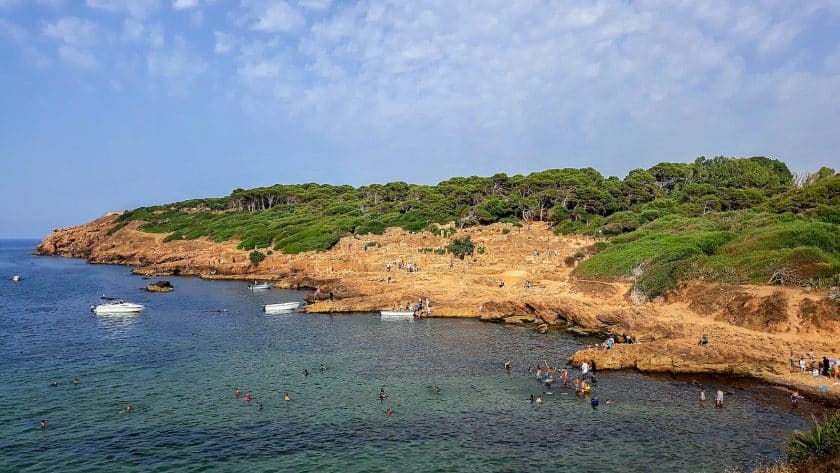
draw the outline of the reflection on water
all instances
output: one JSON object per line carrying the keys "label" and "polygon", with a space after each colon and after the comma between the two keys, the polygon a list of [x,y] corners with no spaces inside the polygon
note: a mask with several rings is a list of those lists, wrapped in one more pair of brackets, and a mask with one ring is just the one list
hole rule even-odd
{"label": "reflection on water", "polygon": [[[748,465],[757,459],[777,457],[790,429],[808,426],[800,416],[766,402],[767,393],[713,378],[701,381],[709,394],[719,386],[731,392],[725,410],[697,403],[698,387],[682,380],[656,379],[632,372],[601,373],[595,390],[603,402],[597,411],[570,390],[557,385],[549,396],[525,369],[544,360],[558,365],[585,341],[562,334],[539,335],[530,330],[465,320],[423,320],[410,323],[383,322],[374,316],[263,315],[261,304],[301,300],[304,293],[278,290],[250,292],[245,283],[173,278],[175,293],[153,295],[139,290],[146,283],[122,267],[88,265],[76,260],[30,257],[23,251],[0,250],[0,263],[10,268],[28,267],[25,285],[0,284],[0,422],[0,470],[33,471],[186,471],[432,471],[722,471],[726,465]],[[142,313],[131,315],[93,315],[87,307],[104,293],[147,305]],[[234,388],[253,393],[251,403],[233,397]],[[534,410],[528,399],[531,394],[544,396],[543,407]],[[511,358],[514,369],[509,373],[500,368],[502,359]],[[36,428],[41,417],[50,422],[46,432]],[[384,402],[377,398],[381,387],[389,394]],[[129,402],[135,409],[129,415],[123,410]],[[287,391],[292,401],[281,400]]]}

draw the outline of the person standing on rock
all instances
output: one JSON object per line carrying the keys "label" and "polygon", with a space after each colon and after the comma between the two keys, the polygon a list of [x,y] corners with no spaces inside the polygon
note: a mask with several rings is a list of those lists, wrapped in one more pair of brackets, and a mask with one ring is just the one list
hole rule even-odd
{"label": "person standing on rock", "polygon": [[589,364],[585,362],[584,361],[581,365],[581,370],[582,376],[586,376],[588,374],[589,370]]}
{"label": "person standing on rock", "polygon": [[800,357],[799,364],[799,365],[801,372],[805,372],[807,371],[807,367],[805,357],[803,356],[804,357]]}
{"label": "person standing on rock", "polygon": [[822,373],[823,375],[829,377],[831,372],[830,362],[826,356],[823,357],[822,366],[823,364]]}

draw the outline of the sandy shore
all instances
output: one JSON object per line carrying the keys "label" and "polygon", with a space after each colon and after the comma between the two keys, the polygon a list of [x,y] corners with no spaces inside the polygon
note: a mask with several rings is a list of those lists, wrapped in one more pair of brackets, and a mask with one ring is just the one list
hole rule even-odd
{"label": "sandy shore", "polygon": [[[273,253],[257,266],[250,265],[246,251],[236,249],[237,242],[215,243],[204,239],[163,243],[164,235],[138,232],[136,222],[110,235],[117,215],[110,215],[85,225],[55,231],[37,248],[37,254],[82,257],[91,262],[133,265],[139,274],[194,275],[211,279],[269,280],[284,288],[321,288],[321,297],[306,307],[307,312],[369,312],[430,298],[433,317],[471,317],[490,322],[533,325],[537,330],[570,330],[582,333],[612,334],[620,340],[628,337],[641,343],[615,345],[611,350],[584,350],[570,357],[572,363],[594,360],[599,369],[632,368],[647,372],[696,373],[747,376],[796,389],[809,398],[829,404],[840,404],[840,380],[801,374],[798,367],[799,357],[813,350],[819,361],[824,356],[840,358],[840,312],[837,305],[827,299],[827,292],[788,287],[754,285],[728,285],[696,281],[685,284],[665,298],[637,305],[630,300],[631,280],[598,281],[574,278],[565,259],[572,254],[585,255],[593,242],[590,238],[556,236],[543,223],[520,227],[501,224],[460,230],[456,237],[470,236],[480,250],[463,261],[434,251],[448,244],[448,238],[426,232],[413,234],[390,228],[385,234],[344,238],[328,252],[287,255]],[[399,270],[399,262],[417,266],[420,271]],[[707,346],[697,345],[702,334],[710,337]]]}

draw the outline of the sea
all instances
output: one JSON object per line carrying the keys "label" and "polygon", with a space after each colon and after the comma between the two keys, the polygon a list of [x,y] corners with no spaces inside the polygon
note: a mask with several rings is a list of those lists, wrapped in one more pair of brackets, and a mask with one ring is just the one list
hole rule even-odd
{"label": "sea", "polygon": [[[808,429],[810,418],[785,406],[785,394],[724,378],[702,380],[649,376],[631,370],[597,372],[598,409],[558,382],[548,390],[526,371],[537,364],[564,365],[567,356],[594,340],[559,332],[540,334],[529,328],[482,323],[472,319],[437,319],[402,322],[381,322],[376,314],[321,315],[296,313],[265,315],[261,304],[303,300],[306,292],[274,289],[254,293],[242,282],[167,276],[176,288],[172,293],[147,293],[141,289],[148,283],[124,266],[96,265],[77,259],[32,256],[36,241],[0,240],[0,471],[41,472],[333,472],[721,472],[731,467],[745,468],[783,458],[785,441],[794,429]],[[138,315],[102,316],[89,311],[105,295],[146,305]],[[713,393],[719,387],[728,393],[722,410],[713,407]],[[699,403],[699,389],[704,388],[710,401]],[[530,395],[543,398],[540,408],[530,402]],[[504,359],[511,359],[512,370],[503,370]]]}

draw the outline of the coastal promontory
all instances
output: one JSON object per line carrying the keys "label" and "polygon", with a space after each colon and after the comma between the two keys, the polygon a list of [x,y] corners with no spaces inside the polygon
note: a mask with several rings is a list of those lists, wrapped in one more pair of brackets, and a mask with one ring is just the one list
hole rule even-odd
{"label": "coastal promontory", "polygon": [[840,359],[840,176],[827,167],[806,176],[794,176],[783,162],[765,158],[700,158],[691,163],[667,163],[630,172],[625,178],[603,177],[593,169],[560,169],[520,176],[454,178],[432,186],[395,183],[368,186],[282,185],[248,190],[236,189],[228,197],[180,202],[111,214],[86,224],[54,231],[38,246],[37,254],[82,257],[93,263],[126,264],[142,275],[192,275],[206,278],[272,281],[280,287],[313,289],[307,312],[365,312],[402,307],[429,298],[431,317],[464,317],[547,330],[567,330],[617,340],[609,350],[594,346],[571,357],[573,363],[594,361],[600,369],[632,368],[652,372],[725,374],[752,377],[791,387],[828,402],[840,401],[840,387],[824,377],[802,374],[798,360],[817,366],[809,354]]}

